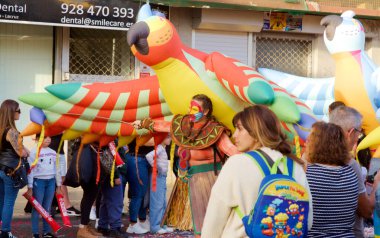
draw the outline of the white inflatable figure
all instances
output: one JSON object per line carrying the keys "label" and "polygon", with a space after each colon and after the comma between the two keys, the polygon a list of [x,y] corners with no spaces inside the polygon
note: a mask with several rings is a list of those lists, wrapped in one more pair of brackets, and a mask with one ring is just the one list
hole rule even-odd
{"label": "white inflatable figure", "polygon": [[321,118],[326,119],[328,111],[329,104],[334,101],[342,101],[347,105],[356,108],[363,116],[363,127],[368,134],[379,125],[378,120],[380,117],[380,70],[376,64],[370,59],[364,50],[365,42],[365,34],[364,29],[360,21],[354,19],[355,13],[352,11],[346,11],[341,16],[331,15],[324,17],[321,21],[321,25],[325,26],[324,39],[327,48],[336,63],[335,77],[322,79],[299,77],[272,70],[260,68],[259,71],[264,77],[277,83],[299,98],[303,99],[308,106]]}

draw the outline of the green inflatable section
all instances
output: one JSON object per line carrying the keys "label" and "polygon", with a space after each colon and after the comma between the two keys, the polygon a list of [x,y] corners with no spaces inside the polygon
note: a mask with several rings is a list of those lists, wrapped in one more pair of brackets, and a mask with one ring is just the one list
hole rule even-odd
{"label": "green inflatable section", "polygon": [[54,105],[59,101],[59,99],[48,93],[30,93],[20,96],[18,99],[23,102],[27,104],[32,105],[36,107],[41,109],[45,109],[49,108]]}
{"label": "green inflatable section", "polygon": [[253,103],[258,104],[262,104],[269,105],[273,103],[274,99],[274,92],[272,87],[266,82],[262,80],[258,80],[253,82],[249,85],[247,92],[249,98]]}
{"label": "green inflatable section", "polygon": [[278,118],[281,120],[288,123],[295,123],[299,121],[301,117],[300,112],[295,103],[290,97],[282,96],[284,95],[280,95],[275,98],[275,99],[274,103],[268,107],[278,116]]}
{"label": "green inflatable section", "polygon": [[70,83],[68,84],[54,84],[46,87],[45,89],[52,94],[59,98],[63,100],[65,100],[71,97],[74,93],[78,91],[82,84],[83,83]]}

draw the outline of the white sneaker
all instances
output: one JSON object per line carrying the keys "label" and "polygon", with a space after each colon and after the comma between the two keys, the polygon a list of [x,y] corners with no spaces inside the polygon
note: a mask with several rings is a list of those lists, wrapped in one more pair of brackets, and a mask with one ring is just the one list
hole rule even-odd
{"label": "white sneaker", "polygon": [[161,228],[155,233],[160,234],[165,234],[170,232],[166,230],[167,229]]}
{"label": "white sneaker", "polygon": [[98,225],[99,219],[95,219],[95,225],[94,226],[96,230],[98,227]]}
{"label": "white sneaker", "polygon": [[18,237],[14,236],[10,231],[8,234],[8,238],[16,238]]}
{"label": "white sneaker", "polygon": [[138,221],[139,226],[149,231],[150,231],[150,222],[147,218],[147,220],[144,221],[146,222],[142,222]]}
{"label": "white sneaker", "polygon": [[[15,236],[10,232],[4,232],[7,233],[8,236],[6,237],[11,238],[18,238]],[[2,233],[1,231],[0,234]],[[4,237],[5,237],[5,236],[4,235]]]}
{"label": "white sneaker", "polygon": [[68,216],[81,216],[81,212],[74,207],[72,206],[66,209]]}
{"label": "white sneaker", "polygon": [[139,223],[137,223],[133,225],[129,225],[129,226],[126,232],[128,233],[139,234],[144,234],[149,232],[150,230],[151,229],[146,229],[140,226]]}
{"label": "white sneaker", "polygon": [[170,227],[169,227],[165,225],[166,226],[163,226],[164,229],[170,233],[174,232],[174,228]]}
{"label": "white sneaker", "polygon": [[96,208],[97,207],[93,206],[91,208],[90,217],[89,215],[90,220],[96,220]]}

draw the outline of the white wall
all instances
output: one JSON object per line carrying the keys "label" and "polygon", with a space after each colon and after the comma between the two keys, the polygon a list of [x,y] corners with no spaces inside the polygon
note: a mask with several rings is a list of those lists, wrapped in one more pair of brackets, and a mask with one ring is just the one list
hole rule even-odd
{"label": "white wall", "polygon": [[[45,86],[52,83],[53,45],[53,27],[45,26],[38,26],[19,24],[10,24],[0,23],[0,99],[1,103],[5,99],[12,99],[16,100],[20,95],[31,92],[42,91]],[[29,112],[30,106],[20,102],[21,114],[20,120],[17,122],[17,126],[20,131],[29,123]]]}

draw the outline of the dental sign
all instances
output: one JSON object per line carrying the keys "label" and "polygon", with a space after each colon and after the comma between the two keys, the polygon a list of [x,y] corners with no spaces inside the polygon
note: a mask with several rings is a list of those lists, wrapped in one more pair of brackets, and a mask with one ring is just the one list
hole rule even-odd
{"label": "dental sign", "polygon": [[22,23],[29,24],[50,25],[74,27],[86,27],[91,28],[127,30],[136,20],[139,7],[139,3],[128,0],[0,0],[0,22]]}

